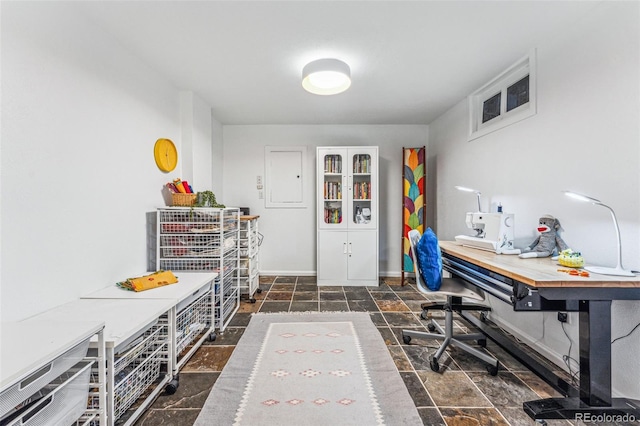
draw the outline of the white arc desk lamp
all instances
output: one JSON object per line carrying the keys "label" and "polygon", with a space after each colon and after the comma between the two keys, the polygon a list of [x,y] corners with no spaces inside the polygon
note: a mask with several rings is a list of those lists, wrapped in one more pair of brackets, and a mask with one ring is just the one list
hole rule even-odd
{"label": "white arc desk lamp", "polygon": [[478,208],[478,212],[482,212],[481,207],[480,198],[481,192],[477,190],[462,186],[455,186],[455,188],[461,191],[468,192],[472,192],[476,194],[477,198]]}
{"label": "white arc desk lamp", "polygon": [[635,274],[623,268],[621,261],[622,256],[620,232],[616,216],[612,208],[604,204],[600,201],[591,197],[569,191],[563,191],[565,195],[577,200],[585,202],[589,202],[595,205],[603,206],[609,210],[614,223],[617,237],[617,264],[615,268],[609,267],[589,266],[584,268],[588,271],[600,274],[609,275],[634,277]]}

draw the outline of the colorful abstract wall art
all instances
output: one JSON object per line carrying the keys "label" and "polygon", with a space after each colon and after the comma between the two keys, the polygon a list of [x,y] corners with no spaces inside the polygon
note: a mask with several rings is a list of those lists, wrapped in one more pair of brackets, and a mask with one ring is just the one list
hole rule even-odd
{"label": "colorful abstract wall art", "polygon": [[425,147],[419,148],[403,148],[403,228],[402,245],[403,249],[402,260],[403,264],[402,275],[402,281],[404,285],[404,272],[414,272],[414,260],[411,255],[408,237],[408,232],[413,229],[417,229],[423,234],[425,225],[426,209],[425,186]]}

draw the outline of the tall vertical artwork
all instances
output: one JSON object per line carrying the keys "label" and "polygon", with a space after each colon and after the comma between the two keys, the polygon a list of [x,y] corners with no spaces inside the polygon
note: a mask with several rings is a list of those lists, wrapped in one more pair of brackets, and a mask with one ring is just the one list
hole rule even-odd
{"label": "tall vertical artwork", "polygon": [[411,255],[408,237],[408,232],[413,229],[419,230],[421,234],[424,232],[426,212],[425,183],[425,147],[419,148],[403,148],[403,225],[402,246],[403,250],[402,257],[403,266],[402,271],[402,283],[404,286],[404,272],[414,272],[414,260]]}

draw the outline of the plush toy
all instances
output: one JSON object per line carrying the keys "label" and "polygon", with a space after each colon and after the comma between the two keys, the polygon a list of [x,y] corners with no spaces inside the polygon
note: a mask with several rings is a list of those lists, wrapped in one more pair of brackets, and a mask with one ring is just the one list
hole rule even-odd
{"label": "plush toy", "polygon": [[522,250],[524,252],[518,256],[522,258],[547,257],[552,255],[557,248],[558,253],[569,248],[567,245],[558,234],[561,226],[558,220],[552,216],[546,215],[540,218],[537,230],[540,234],[529,246]]}

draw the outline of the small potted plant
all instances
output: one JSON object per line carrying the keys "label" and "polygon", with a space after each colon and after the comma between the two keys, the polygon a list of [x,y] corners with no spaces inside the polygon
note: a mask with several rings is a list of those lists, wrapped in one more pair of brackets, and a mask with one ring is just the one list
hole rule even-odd
{"label": "small potted plant", "polygon": [[215,194],[211,191],[203,191],[201,192],[197,192],[197,198],[194,207],[202,207],[221,208],[225,208],[225,205],[217,203]]}

